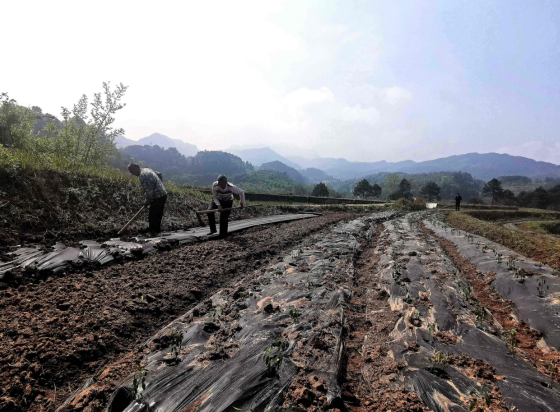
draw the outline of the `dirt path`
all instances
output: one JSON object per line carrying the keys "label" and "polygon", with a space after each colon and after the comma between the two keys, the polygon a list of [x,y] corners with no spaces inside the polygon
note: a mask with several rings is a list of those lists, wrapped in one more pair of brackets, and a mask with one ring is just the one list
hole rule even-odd
{"label": "dirt path", "polygon": [[[120,364],[122,374],[130,373],[135,361],[134,356],[121,357],[171,320],[184,313],[218,289],[279,258],[285,249],[336,222],[357,216],[349,213],[334,213],[313,219],[252,229],[225,240],[192,245],[148,257],[141,261],[112,266],[103,270],[69,274],[13,289],[9,288],[0,292],[0,376],[2,388],[0,394],[0,411],[53,411],[64,399],[90,376],[100,375],[111,362]],[[104,391],[94,396],[101,402],[113,391],[110,387]]]}

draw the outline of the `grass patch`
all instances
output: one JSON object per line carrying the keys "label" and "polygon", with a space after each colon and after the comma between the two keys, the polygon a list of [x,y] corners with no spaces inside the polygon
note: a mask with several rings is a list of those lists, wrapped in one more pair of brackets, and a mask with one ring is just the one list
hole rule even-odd
{"label": "grass patch", "polygon": [[450,226],[475,234],[485,237],[495,242],[505,246],[519,253],[546,264],[560,271],[560,239],[557,240],[535,234],[526,233],[510,229],[495,223],[484,221],[473,217],[470,213],[456,212],[452,212],[447,215],[446,220]]}
{"label": "grass patch", "polygon": [[560,212],[551,211],[539,209],[521,209],[517,211],[501,210],[480,210],[466,211],[462,213],[481,220],[493,222],[513,221],[522,220],[560,220]]}
{"label": "grass patch", "polygon": [[528,222],[523,224],[524,228],[535,231],[543,233],[551,234],[556,235],[560,235],[560,222]]}

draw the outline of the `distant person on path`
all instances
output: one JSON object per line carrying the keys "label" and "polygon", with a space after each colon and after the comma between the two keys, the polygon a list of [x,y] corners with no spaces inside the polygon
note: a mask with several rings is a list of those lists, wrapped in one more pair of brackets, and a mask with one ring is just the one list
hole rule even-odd
{"label": "distant person on path", "polygon": [[[212,200],[207,210],[219,209],[220,213],[220,230],[219,237],[223,238],[227,237],[228,227],[228,219],[231,211],[226,211],[222,212],[223,209],[228,209],[233,206],[234,194],[240,195],[240,207],[243,208],[245,203],[245,198],[244,191],[238,188],[233,184],[228,182],[226,175],[219,175],[217,181],[213,183],[212,190]],[[209,235],[216,233],[215,213],[209,213],[208,217],[210,229]]]}
{"label": "distant person on path", "polygon": [[145,199],[144,206],[150,206],[149,211],[149,230],[152,238],[161,232],[161,223],[164,211],[164,207],[167,199],[167,193],[165,189],[160,176],[150,168],[141,168],[137,163],[131,163],[128,167],[129,172],[134,175],[139,177],[141,185],[145,193]]}
{"label": "distant person on path", "polygon": [[458,211],[460,210],[460,204],[462,200],[462,198],[458,192],[457,195],[455,199],[456,204],[455,208],[457,212]]}

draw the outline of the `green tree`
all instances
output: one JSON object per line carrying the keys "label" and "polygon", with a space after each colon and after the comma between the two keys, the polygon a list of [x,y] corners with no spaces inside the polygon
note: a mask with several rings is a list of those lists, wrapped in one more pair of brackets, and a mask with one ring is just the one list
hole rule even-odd
{"label": "green tree", "polygon": [[[118,111],[125,107],[126,103],[121,103],[128,87],[120,83],[113,92],[110,87],[110,83],[103,82],[103,98],[101,93],[95,93],[91,108],[88,115],[89,104],[87,96],[83,94],[72,110],[62,107],[63,126],[62,130],[56,132],[55,145],[56,149],[68,154],[75,161],[86,165],[103,164],[115,149],[114,141],[117,136],[124,134],[124,129],[113,129],[114,116]],[[47,139],[51,136],[50,132],[54,132],[53,125],[47,133]]]}
{"label": "green tree", "polygon": [[503,192],[502,184],[500,183],[502,182],[495,178],[485,184],[482,190],[482,194],[486,196],[491,196],[491,204],[494,204],[494,202]]}
{"label": "green tree", "polygon": [[428,198],[428,201],[432,201],[433,199],[438,200],[440,199],[440,195],[441,189],[435,182],[431,181],[429,181],[422,187],[420,193]]}
{"label": "green tree", "polygon": [[380,196],[382,192],[382,188],[376,183],[371,186],[372,190],[372,197],[378,197]]}
{"label": "green tree", "polygon": [[500,197],[500,200],[503,204],[513,206],[511,205],[516,205],[516,199],[515,195],[511,190],[507,189],[504,189]]}
{"label": "green tree", "polygon": [[396,173],[392,173],[392,174],[387,175],[384,180],[384,186],[386,189],[387,193],[392,194],[398,191],[399,187],[399,183],[402,179],[400,175]]}
{"label": "green tree", "polygon": [[369,197],[373,195],[373,191],[372,187],[369,182],[365,179],[361,179],[356,185],[353,191],[353,195],[356,197],[361,198],[365,198]]}
{"label": "green tree", "polygon": [[320,181],[313,189],[311,196],[323,197],[327,197],[329,196],[329,192],[328,188],[325,183],[321,182]]}
{"label": "green tree", "polygon": [[33,110],[25,107],[19,106],[14,99],[10,99],[7,93],[2,93],[0,96],[0,125],[6,127],[8,131],[9,141],[5,141],[4,144],[22,149],[31,149],[34,143],[33,130],[33,125],[35,122],[36,115]]}

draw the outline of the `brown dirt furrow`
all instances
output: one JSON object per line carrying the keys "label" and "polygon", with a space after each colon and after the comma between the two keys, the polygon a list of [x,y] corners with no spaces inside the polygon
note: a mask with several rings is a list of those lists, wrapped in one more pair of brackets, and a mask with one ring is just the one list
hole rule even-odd
{"label": "brown dirt furrow", "polygon": [[498,324],[505,329],[515,329],[516,354],[529,359],[537,368],[541,372],[557,382],[560,382],[556,368],[560,361],[560,353],[552,348],[542,344],[542,334],[538,331],[533,329],[524,321],[519,321],[514,311],[515,307],[513,302],[505,299],[491,286],[494,279],[493,272],[483,274],[477,270],[476,266],[460,254],[456,246],[451,242],[439,236],[424,226],[423,221],[418,221],[418,228],[436,239],[450,258],[461,270],[472,286],[473,293],[483,308],[488,309]]}
{"label": "brown dirt furrow", "polygon": [[351,213],[332,213],[317,218],[278,225],[255,228],[223,240],[191,245],[168,252],[151,255],[142,260],[113,266],[96,271],[92,270],[68,274],[36,283],[0,291],[0,411],[52,411],[92,375],[105,382],[104,390],[84,392],[84,404],[90,405],[89,411],[99,410],[94,406],[105,404],[116,385],[116,377],[129,375],[142,352],[142,342],[170,321],[185,312],[220,288],[281,257],[281,253],[292,245],[336,222],[357,217]]}
{"label": "brown dirt furrow", "polygon": [[353,296],[348,306],[348,324],[349,334],[346,345],[347,363],[343,386],[343,399],[345,403],[345,410],[353,412],[378,411],[408,412],[413,411],[428,411],[416,393],[406,389],[399,377],[399,371],[407,366],[389,356],[391,339],[390,335],[401,316],[399,312],[392,311],[388,301],[388,295],[380,286],[381,279],[377,271],[377,265],[380,255],[376,248],[384,250],[390,241],[382,235],[384,225],[378,225],[376,236],[370,244],[364,244],[364,250],[355,265],[356,270],[355,275],[356,282],[352,285]]}

